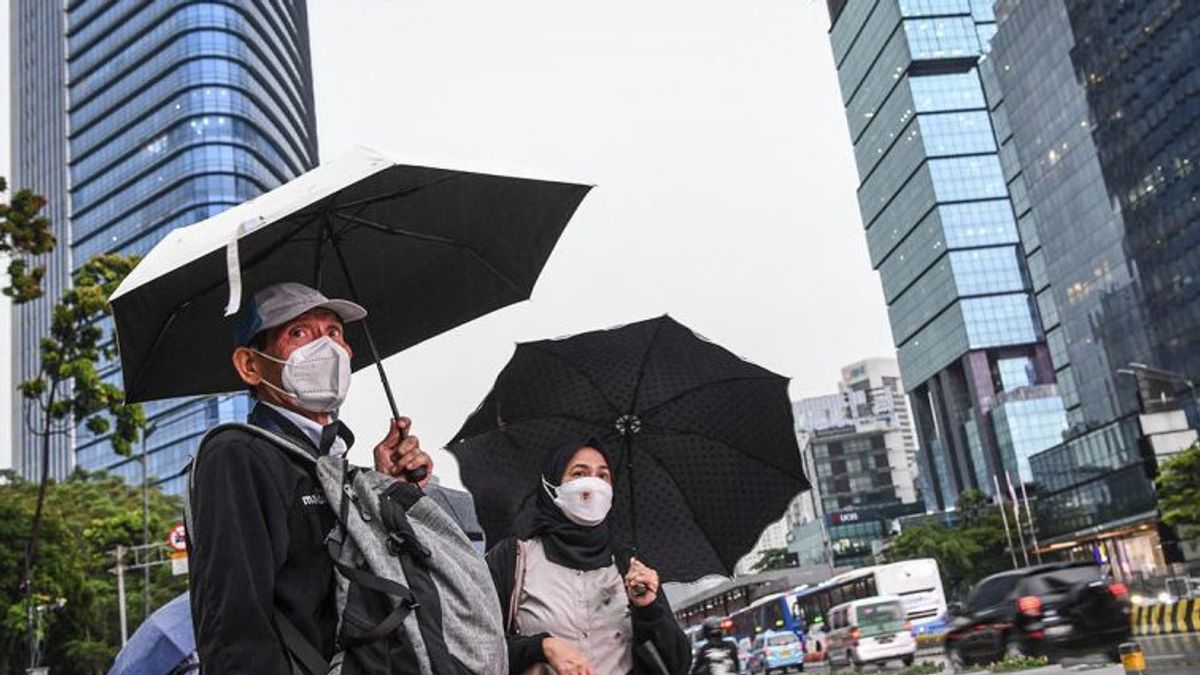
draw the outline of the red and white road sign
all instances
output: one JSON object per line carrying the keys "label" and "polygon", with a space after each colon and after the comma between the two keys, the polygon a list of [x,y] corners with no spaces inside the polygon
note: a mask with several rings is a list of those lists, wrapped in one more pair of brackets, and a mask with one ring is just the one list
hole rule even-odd
{"label": "red and white road sign", "polygon": [[183,524],[176,524],[172,529],[168,535],[166,542],[169,547],[175,551],[186,551],[186,530]]}

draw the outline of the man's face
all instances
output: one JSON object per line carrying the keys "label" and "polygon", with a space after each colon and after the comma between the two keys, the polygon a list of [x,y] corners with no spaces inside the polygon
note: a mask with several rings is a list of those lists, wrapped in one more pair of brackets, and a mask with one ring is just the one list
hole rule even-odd
{"label": "man's face", "polygon": [[[313,309],[278,327],[266,331],[266,341],[260,351],[280,361],[286,361],[295,350],[323,337],[328,337],[344,349],[352,357],[354,353],[344,338],[342,321],[334,312],[323,309]],[[294,399],[262,384],[264,380],[281,387],[283,364],[261,356],[256,350],[242,346],[234,352],[234,364],[243,380],[254,389],[257,398],[303,414],[308,414],[298,407]]]}
{"label": "man's face", "polygon": [[[286,361],[294,350],[322,337],[329,337],[353,357],[353,352],[344,337],[342,320],[333,312],[325,309],[313,309],[278,327],[267,331],[267,343],[262,351],[278,359]],[[280,368],[282,364],[273,364]]]}

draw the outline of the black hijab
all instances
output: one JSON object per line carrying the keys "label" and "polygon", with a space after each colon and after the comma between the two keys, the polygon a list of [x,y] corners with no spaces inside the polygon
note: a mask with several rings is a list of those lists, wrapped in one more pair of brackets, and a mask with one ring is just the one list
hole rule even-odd
{"label": "black hijab", "polygon": [[[610,547],[609,532],[607,521],[591,527],[578,525],[567,518],[556,504],[548,491],[539,480],[535,496],[527,506],[527,517],[523,519],[526,524],[518,530],[517,535],[522,539],[540,538],[548,559],[552,562],[573,569],[586,571],[603,568],[613,564],[613,553]],[[585,447],[595,448],[602,455],[612,471],[612,461],[607,452],[594,439],[566,444],[546,454],[543,460],[541,472],[543,479],[554,488],[558,487],[570,461],[577,451]]]}

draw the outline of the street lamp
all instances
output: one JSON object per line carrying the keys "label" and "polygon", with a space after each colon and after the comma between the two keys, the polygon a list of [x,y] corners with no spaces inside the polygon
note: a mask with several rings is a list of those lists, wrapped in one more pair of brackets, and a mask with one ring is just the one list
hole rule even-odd
{"label": "street lamp", "polygon": [[[142,547],[148,546],[149,542],[148,468],[147,455],[148,451],[147,444],[148,439],[159,427],[160,421],[156,421],[143,428],[141,443],[142,448],[141,457],[142,522]],[[150,567],[146,565],[143,569],[143,620],[150,616],[150,597],[149,593],[150,581]]]}

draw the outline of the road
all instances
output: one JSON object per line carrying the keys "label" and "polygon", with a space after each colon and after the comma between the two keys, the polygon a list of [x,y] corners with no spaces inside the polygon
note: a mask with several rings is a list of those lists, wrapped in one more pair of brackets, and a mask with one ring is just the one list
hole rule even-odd
{"label": "road", "polygon": [[[1146,675],[1195,675],[1200,672],[1200,633],[1135,638],[1143,650],[1147,666]],[[1125,675],[1122,665],[1109,662],[1101,655],[1087,658],[1067,660],[1060,664],[1043,668],[1020,671],[1024,675],[1038,675],[1056,673],[1086,673],[1090,675]],[[956,672],[943,654],[936,651],[926,651],[918,656],[917,662],[927,661],[943,665],[947,674]],[[899,662],[891,662],[882,668],[868,667],[862,672],[898,673],[904,669]],[[805,672],[818,673],[828,673],[828,667],[810,665]],[[957,672],[966,673],[988,673],[978,667]]]}

